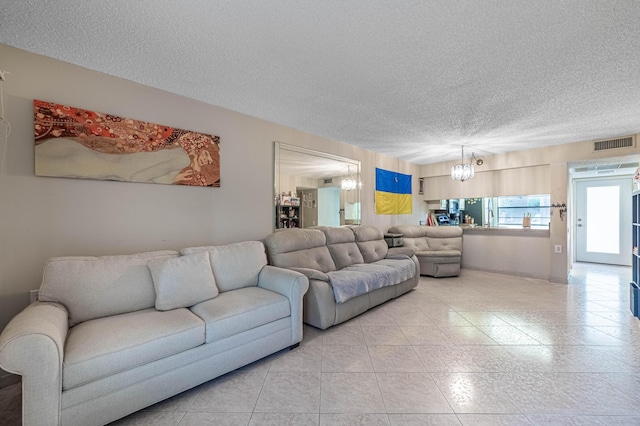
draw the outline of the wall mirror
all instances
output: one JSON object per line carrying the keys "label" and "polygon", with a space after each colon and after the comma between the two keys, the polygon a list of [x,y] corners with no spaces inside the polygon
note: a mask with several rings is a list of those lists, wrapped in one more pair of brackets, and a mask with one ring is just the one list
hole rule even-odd
{"label": "wall mirror", "polygon": [[274,229],[321,226],[334,226],[360,224],[361,216],[360,183],[361,161],[278,142],[274,142]]}

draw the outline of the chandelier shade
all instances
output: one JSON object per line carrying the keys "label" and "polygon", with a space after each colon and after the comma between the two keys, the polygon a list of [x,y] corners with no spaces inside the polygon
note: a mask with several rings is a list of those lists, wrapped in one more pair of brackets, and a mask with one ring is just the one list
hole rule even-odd
{"label": "chandelier shade", "polygon": [[343,190],[350,191],[356,189],[357,185],[357,182],[353,177],[350,171],[350,167],[348,165],[348,176],[347,178],[342,180],[341,183],[341,189]]}
{"label": "chandelier shade", "polygon": [[473,164],[471,162],[467,164],[464,163],[464,147],[462,147],[461,163],[453,166],[451,169],[451,178],[454,180],[458,180],[463,182],[469,179],[473,178],[475,173]]}

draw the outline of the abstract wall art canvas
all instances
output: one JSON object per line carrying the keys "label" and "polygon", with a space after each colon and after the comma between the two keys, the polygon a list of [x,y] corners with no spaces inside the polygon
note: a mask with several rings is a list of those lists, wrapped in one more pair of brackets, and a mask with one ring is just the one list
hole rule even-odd
{"label": "abstract wall art canvas", "polygon": [[220,187],[220,137],[97,112],[38,100],[34,100],[35,158],[35,175],[42,176],[198,186]]}

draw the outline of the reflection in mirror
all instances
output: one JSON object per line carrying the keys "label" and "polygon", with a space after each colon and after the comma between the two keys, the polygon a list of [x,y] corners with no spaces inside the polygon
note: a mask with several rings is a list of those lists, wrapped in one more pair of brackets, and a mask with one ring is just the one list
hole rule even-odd
{"label": "reflection in mirror", "polygon": [[282,143],[274,142],[274,196],[275,212],[274,225],[275,229],[287,228],[360,224],[360,161]]}

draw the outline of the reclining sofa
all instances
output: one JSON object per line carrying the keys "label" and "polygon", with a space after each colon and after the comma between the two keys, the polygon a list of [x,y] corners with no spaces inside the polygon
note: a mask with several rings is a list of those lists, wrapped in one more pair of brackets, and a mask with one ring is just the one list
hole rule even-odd
{"label": "reclining sofa", "polygon": [[263,242],[250,241],[221,246],[187,248],[180,251],[160,251],[130,255],[97,257],[62,257],[50,259],[45,266],[38,302],[33,303],[12,319],[0,336],[0,368],[23,376],[23,425],[103,425],[285,348],[297,345],[302,340],[302,298],[308,287],[308,280],[303,274],[267,265]]}
{"label": "reclining sofa", "polygon": [[309,278],[309,289],[304,298],[303,318],[306,323],[318,328],[323,329],[341,323],[362,313],[373,307],[407,292],[416,287],[419,281],[420,267],[413,248],[389,248],[381,231],[373,226],[358,226],[324,227],[280,230],[268,236],[265,240],[269,262],[273,265],[304,273]]}
{"label": "reclining sofa", "polygon": [[415,254],[420,264],[420,273],[427,276],[440,277],[459,276],[462,252],[462,228],[455,226],[432,226],[410,225],[398,225],[390,228],[387,232],[395,234],[403,234],[403,246],[416,249]]}

